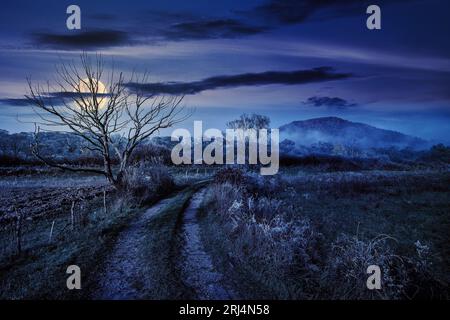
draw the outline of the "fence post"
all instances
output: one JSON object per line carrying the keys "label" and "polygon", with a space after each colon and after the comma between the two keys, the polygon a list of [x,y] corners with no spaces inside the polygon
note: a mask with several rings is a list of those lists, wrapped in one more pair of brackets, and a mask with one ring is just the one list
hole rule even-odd
{"label": "fence post", "polygon": [[16,240],[17,250],[18,254],[20,254],[22,249],[22,244],[21,246],[22,238],[22,213],[18,213],[16,210]]}
{"label": "fence post", "polygon": [[106,199],[106,191],[104,188],[103,193],[103,198],[104,212],[105,216],[107,214]]}
{"label": "fence post", "polygon": [[52,241],[53,230],[54,228],[55,220],[53,220],[50,231],[49,238],[49,243],[53,242]]}
{"label": "fence post", "polygon": [[74,229],[74,211],[75,201],[72,201],[71,210],[71,227],[73,231]]}

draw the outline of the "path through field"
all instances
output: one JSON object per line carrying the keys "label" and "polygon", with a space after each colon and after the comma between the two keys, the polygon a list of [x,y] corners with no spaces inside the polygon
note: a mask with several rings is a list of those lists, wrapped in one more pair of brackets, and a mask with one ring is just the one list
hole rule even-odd
{"label": "path through field", "polygon": [[182,254],[182,258],[179,262],[181,271],[182,278],[186,285],[193,289],[196,294],[196,299],[207,300],[216,300],[237,299],[236,294],[227,281],[225,276],[217,271],[214,266],[211,258],[206,252],[200,236],[200,228],[197,217],[197,213],[204,196],[205,188],[195,194],[191,199],[190,203],[183,216],[183,224],[182,231],[184,243]]}
{"label": "path through field", "polygon": [[143,297],[141,288],[152,286],[152,280],[151,275],[147,275],[143,273],[141,268],[144,264],[149,262],[142,261],[140,254],[138,251],[141,246],[141,242],[148,231],[146,227],[148,221],[174,198],[168,198],[159,202],[147,210],[135,220],[120,234],[112,251],[112,253],[106,261],[104,269],[99,279],[98,286],[98,290],[92,295],[96,299],[112,300],[115,299],[125,300],[138,299],[144,299],[150,297]]}
{"label": "path through field", "polygon": [[[152,275],[145,274],[142,267],[152,261],[144,261],[139,249],[143,247],[143,240],[148,229],[147,225],[150,219],[162,209],[173,201],[175,196],[159,202],[133,221],[119,236],[111,254],[107,259],[104,265],[104,270],[101,274],[98,281],[98,288],[93,295],[93,299],[119,299],[123,300],[134,299],[152,299],[152,297],[145,296],[146,288],[151,288],[154,284]],[[236,294],[226,282],[226,277],[217,271],[214,266],[211,258],[206,252],[200,236],[200,228],[197,218],[197,212],[204,196],[205,188],[194,194],[190,199],[188,207],[183,213],[182,224],[178,232],[182,242],[178,244],[181,248],[181,254],[176,261],[172,261],[179,271],[180,269],[180,277],[184,284],[193,291],[196,299],[236,299]]]}

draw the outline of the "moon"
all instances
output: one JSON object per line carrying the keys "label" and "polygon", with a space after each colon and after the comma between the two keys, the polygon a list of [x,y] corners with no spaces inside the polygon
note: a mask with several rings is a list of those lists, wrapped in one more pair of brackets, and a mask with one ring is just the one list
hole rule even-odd
{"label": "moon", "polygon": [[[89,79],[82,79],[84,80],[80,80],[78,87],[79,91],[83,93],[91,93],[91,91],[89,88]],[[103,94],[107,93],[105,85],[99,80],[95,79],[92,79],[93,84],[98,86],[97,93],[102,94]]]}
{"label": "moon", "polygon": [[[89,87],[90,81],[86,78],[79,81],[78,88],[79,92],[84,93],[92,94],[93,93],[90,89]],[[99,94],[106,94],[107,92],[106,87],[101,81],[96,79],[92,79],[94,86],[97,85],[97,88],[96,93]],[[97,100],[99,109],[103,108],[107,105],[108,99],[106,96],[99,96],[101,97],[97,97]],[[94,105],[93,102],[92,105]]]}

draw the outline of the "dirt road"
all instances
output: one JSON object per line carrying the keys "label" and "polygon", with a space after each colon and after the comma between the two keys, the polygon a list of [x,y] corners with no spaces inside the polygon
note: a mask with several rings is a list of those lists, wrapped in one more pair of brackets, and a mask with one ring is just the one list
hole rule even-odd
{"label": "dirt road", "polygon": [[146,228],[147,222],[174,198],[168,198],[159,202],[147,210],[130,224],[119,236],[110,256],[106,261],[102,272],[98,282],[98,288],[92,296],[96,299],[100,299],[111,300],[115,299],[126,300],[152,298],[142,296],[142,289],[146,287],[152,286],[152,276],[142,272],[142,266],[147,262],[142,260],[139,250],[142,246],[142,241],[148,229]]}
{"label": "dirt road", "polygon": [[[152,261],[145,261],[140,251],[145,245],[144,241],[146,232],[150,232],[147,226],[149,220],[174,200],[175,196],[159,202],[140,215],[120,234],[110,255],[106,260],[95,291],[93,295],[94,299],[112,300],[117,299],[125,300],[136,299],[150,299],[154,298],[146,295],[147,289],[159,285],[154,283],[156,277],[145,273],[143,267]],[[189,201],[189,205],[182,213],[182,224],[178,231],[177,241],[182,241],[179,245],[182,253],[171,262],[177,266],[176,270],[180,270],[179,278],[183,281],[184,285],[190,288],[194,294],[193,299],[232,299],[237,297],[232,288],[227,284],[226,277],[217,271],[210,256],[206,252],[200,236],[200,228],[197,218],[197,213],[205,193],[205,188],[193,194]]]}
{"label": "dirt road", "polygon": [[186,285],[192,288],[196,294],[196,299],[223,300],[237,298],[236,294],[227,281],[225,276],[216,270],[213,264],[212,259],[206,251],[200,236],[200,228],[197,217],[197,213],[202,201],[206,190],[203,189],[195,194],[191,199],[188,207],[185,211],[183,217],[183,225],[181,230],[184,239],[183,243],[182,258],[179,262],[182,278]]}

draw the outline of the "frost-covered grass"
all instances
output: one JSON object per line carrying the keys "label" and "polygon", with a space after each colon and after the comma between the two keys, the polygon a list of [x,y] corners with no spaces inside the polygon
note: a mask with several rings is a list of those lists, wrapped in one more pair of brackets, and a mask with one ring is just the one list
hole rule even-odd
{"label": "frost-covered grass", "polygon": [[173,166],[169,168],[169,171],[172,175],[174,179],[175,185],[190,185],[197,182],[206,180],[211,178],[215,173],[218,169],[218,166],[207,166],[193,165],[191,166]]}
{"label": "frost-covered grass", "polygon": [[58,188],[75,187],[98,186],[106,185],[107,183],[105,177],[97,175],[64,175],[58,174],[60,175],[44,175],[18,176],[0,177],[0,189],[11,188]]}
{"label": "frost-covered grass", "polygon": [[[231,270],[227,272],[242,275],[235,281],[244,291],[252,293],[247,298],[308,299],[395,299],[424,298],[448,298],[449,243],[450,205],[449,172],[417,172],[313,173],[295,172],[292,168],[290,173],[267,178],[247,172],[237,185],[233,182],[237,173],[228,172],[230,183],[221,174],[217,183],[209,190],[203,210],[203,235],[219,265],[233,264],[238,272]],[[366,288],[366,268],[372,264],[380,265],[382,272],[382,291],[371,291]]]}
{"label": "frost-covered grass", "polygon": [[[133,209],[127,206],[121,206],[119,202],[111,202],[107,214],[100,208],[93,206],[82,212],[77,211],[73,229],[69,215],[56,217],[45,216],[38,220],[25,222],[23,227],[22,252],[18,253],[15,246],[16,242],[15,233],[6,231],[0,232],[0,241],[3,249],[0,255],[0,299],[84,299],[89,298],[102,262],[110,251],[118,234],[141,209],[137,208]],[[67,290],[65,282],[68,276],[66,272],[67,266],[77,264],[82,269],[82,282],[83,290]]]}

